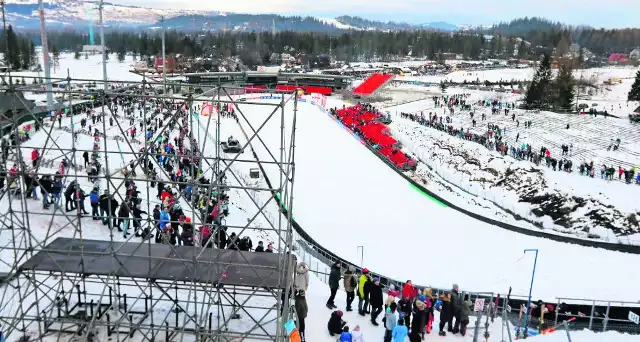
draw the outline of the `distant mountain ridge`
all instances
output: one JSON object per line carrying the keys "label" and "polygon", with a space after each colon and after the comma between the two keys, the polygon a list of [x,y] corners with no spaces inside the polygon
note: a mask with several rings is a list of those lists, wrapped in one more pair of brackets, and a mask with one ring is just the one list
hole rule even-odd
{"label": "distant mountain ridge", "polygon": [[[146,29],[158,27],[163,16],[166,28],[188,31],[268,31],[273,29],[299,31],[330,32],[349,30],[407,30],[426,29],[446,31],[456,31],[464,28],[444,21],[420,24],[375,21],[353,16],[342,16],[334,18],[322,18],[295,16],[284,16],[272,14],[253,14],[231,13],[205,10],[155,9],[104,2],[103,16],[107,27],[115,29]],[[44,1],[46,23],[50,29],[63,28],[86,29],[90,21],[97,22],[98,12],[94,4],[83,2]],[[39,30],[39,10],[37,0],[8,0],[5,6],[5,13],[8,23],[19,29]]]}

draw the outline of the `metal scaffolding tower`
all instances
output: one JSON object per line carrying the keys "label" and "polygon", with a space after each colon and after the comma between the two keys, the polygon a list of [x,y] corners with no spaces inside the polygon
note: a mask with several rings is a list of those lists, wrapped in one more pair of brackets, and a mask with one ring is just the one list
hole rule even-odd
{"label": "metal scaffolding tower", "polygon": [[[65,85],[50,90],[61,105],[54,114],[44,108],[33,107],[21,94],[42,89],[31,81],[34,77],[23,76],[29,85],[18,85],[10,80],[2,91],[2,97],[13,99],[0,115],[3,137],[1,173],[5,186],[0,194],[0,329],[6,341],[53,339],[66,341],[80,339],[91,341],[108,339],[222,341],[262,340],[284,341],[282,325],[292,316],[288,300],[296,263],[292,250],[292,214],[297,98],[295,94],[263,94],[282,99],[278,101],[253,101],[243,96],[243,89],[214,85],[202,94],[173,95],[161,90],[172,85],[144,78],[139,82],[58,78],[45,79],[43,83]],[[133,203],[130,192],[132,182],[140,193],[139,205],[148,215],[137,222],[141,233],[159,234],[157,220],[151,215],[155,205],[166,205],[155,198],[155,185],[160,182],[175,192],[175,201],[192,221],[196,243],[192,247],[168,243],[168,233],[159,244],[152,238],[124,237],[116,229],[119,214],[108,199],[108,208],[96,221],[77,208],[69,212],[61,207],[66,186],[75,181],[77,185],[70,199],[82,197],[79,189],[97,187],[119,203]],[[193,172],[208,182],[194,176],[182,181],[166,169],[159,157],[168,157],[157,146],[160,138],[174,140],[176,131],[184,133],[188,146],[180,157],[187,158],[200,167]],[[220,230],[238,231],[238,236],[258,234],[273,238],[275,254],[210,248]],[[229,205],[230,218],[242,209],[247,214],[246,222],[210,220],[213,204],[206,200],[204,205],[186,197],[185,185],[220,204],[224,194],[244,198],[243,209]],[[46,175],[61,178],[64,185],[56,202],[46,211],[41,202],[30,199],[32,190]],[[221,134],[228,125],[237,125],[243,134],[240,152],[223,151]],[[211,113],[206,119],[194,108],[203,103],[234,108],[234,119]],[[264,137],[263,127],[270,121],[278,121],[280,140],[273,144],[273,134]],[[100,119],[90,129],[85,128],[79,121],[92,115]],[[160,119],[165,121],[151,136],[146,136],[148,125]],[[88,93],[76,85],[104,82]],[[172,219],[167,224],[184,232],[184,221]],[[268,182],[249,176],[257,167],[263,177],[272,176]],[[265,119],[257,121],[246,108],[265,113]],[[129,139],[130,129],[137,126],[144,134]],[[34,149],[40,150],[40,157],[33,165],[29,154]],[[210,228],[211,236],[208,246],[202,231]],[[93,156],[89,165],[82,160],[85,152]],[[281,205],[287,208],[286,217],[279,209]],[[83,142],[93,138],[93,148]],[[131,127],[128,122],[132,116],[136,121]],[[39,136],[38,142],[26,136]],[[183,84],[190,90],[198,86]]]}

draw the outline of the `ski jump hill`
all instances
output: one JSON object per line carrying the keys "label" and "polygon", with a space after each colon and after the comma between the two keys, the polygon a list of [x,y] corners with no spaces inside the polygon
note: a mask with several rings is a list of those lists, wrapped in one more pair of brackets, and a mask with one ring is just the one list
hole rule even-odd
{"label": "ski jump hill", "polygon": [[[410,278],[414,283],[446,290],[453,283],[459,283],[463,288],[478,291],[491,289],[505,293],[511,286],[515,294],[527,294],[530,285],[533,255],[523,253],[525,249],[539,249],[533,297],[552,302],[557,298],[597,298],[604,292],[622,301],[640,277],[622,272],[611,266],[640,262],[640,252],[637,247],[570,238],[507,226],[456,207],[413,181],[362,140],[338,123],[312,95],[302,97],[297,110],[295,204],[293,223],[300,248],[327,265],[336,261],[359,268],[366,267],[382,277],[385,284],[401,283]],[[278,176],[278,170],[271,169],[269,165],[259,165],[266,179]],[[252,93],[247,100],[281,100],[277,95],[261,96]],[[265,127],[277,142],[280,136],[278,123]],[[578,264],[567,265],[562,262],[569,254],[572,260],[589,260],[589,266]],[[248,117],[261,114],[247,104],[242,109]],[[252,143],[251,152],[258,156],[266,152]],[[605,273],[594,279],[592,272],[594,268]],[[287,116],[294,112],[288,107]],[[281,212],[288,209],[281,205]]]}

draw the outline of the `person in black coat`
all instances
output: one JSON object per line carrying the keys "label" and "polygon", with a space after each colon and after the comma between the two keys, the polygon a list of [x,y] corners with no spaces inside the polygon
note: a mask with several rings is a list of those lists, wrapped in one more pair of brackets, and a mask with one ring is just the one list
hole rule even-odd
{"label": "person in black coat", "polygon": [[216,246],[221,249],[225,249],[227,246],[228,240],[227,238],[226,227],[224,227],[218,226],[215,232],[215,241],[214,241]]}
{"label": "person in black coat", "polygon": [[182,226],[182,232],[180,238],[181,242],[183,246],[193,246],[193,225],[190,223],[184,223]]}
{"label": "person in black coat", "polygon": [[412,309],[411,304],[412,306],[411,301],[407,298],[401,298],[399,302],[398,303],[398,311],[404,321],[405,326],[409,329],[410,328],[411,318]]}
{"label": "person in black coat", "polygon": [[101,214],[100,214],[103,218],[103,224],[106,225],[109,223],[109,215],[113,218],[112,226],[109,228],[111,229],[115,226],[117,226],[117,218],[116,211],[118,207],[119,202],[109,194],[106,189],[104,194],[100,196],[99,203]]}
{"label": "person in black coat", "polygon": [[40,189],[42,196],[43,209],[48,209],[50,204],[49,197],[49,196],[53,191],[53,184],[50,176],[49,175],[45,175],[38,181],[40,185]]}
{"label": "person in black coat", "polygon": [[335,310],[337,311],[333,311],[328,322],[328,330],[330,335],[332,336],[339,335],[342,333],[342,329],[345,324],[346,326],[346,322],[342,320],[343,313],[339,310]]}
{"label": "person in black coat", "polygon": [[257,252],[262,252],[266,251],[264,249],[263,243],[264,242],[260,241],[259,240],[258,245],[254,251]]}
{"label": "person in black coat", "polygon": [[154,230],[156,231],[155,236],[155,242],[158,243],[162,243],[162,236],[159,225],[160,217],[160,207],[159,205],[155,205],[155,206],[152,213],[154,222],[153,224],[156,229]]}
{"label": "person in black coat", "polygon": [[413,317],[410,334],[409,338],[411,342],[418,342],[422,340],[424,335],[424,332],[427,320],[427,304],[422,300],[426,300],[423,295],[419,297],[423,297],[415,300],[413,307]]}
{"label": "person in black coat", "polygon": [[144,229],[147,231],[142,233],[141,228],[141,223],[140,223],[142,219],[141,215],[144,214],[149,214],[145,211],[140,209],[140,204],[135,204],[137,205],[134,205],[131,211],[132,211],[133,219],[133,224],[135,231],[135,236],[137,237],[141,236],[141,235],[146,237],[149,234],[148,229]]}
{"label": "person in black coat", "polygon": [[331,267],[331,272],[330,270],[329,278],[330,296],[326,304],[329,309],[334,309],[338,307],[334,303],[335,298],[337,291],[339,287],[339,283],[342,277],[340,263],[336,261]]}
{"label": "person in black coat", "polygon": [[65,208],[67,212],[71,211],[75,209],[75,204],[73,200],[74,194],[76,190],[76,181],[74,180],[68,185],[64,193],[65,199]]}
{"label": "person in black coat", "polygon": [[378,324],[376,320],[378,316],[382,311],[383,303],[383,296],[382,287],[380,283],[380,278],[376,277],[371,285],[370,284],[369,293],[370,303],[372,308],[371,313],[371,321],[373,325],[378,326]]}
{"label": "person in black coat", "polygon": [[233,250],[237,250],[238,248],[239,240],[235,232],[232,232],[228,240],[228,249]]}
{"label": "person in black coat", "polygon": [[442,302],[440,314],[439,333],[440,336],[444,336],[447,334],[444,330],[445,324],[449,323],[448,324],[448,331],[452,331],[451,319],[452,315],[451,299],[451,295],[449,292],[445,292],[440,298]]}
{"label": "person in black coat", "polygon": [[453,326],[452,333],[456,334],[460,331],[461,315],[461,311],[463,303],[463,298],[459,291],[459,286],[456,284],[454,284],[451,293],[451,310],[452,314],[449,317],[448,324],[450,328],[454,317],[455,317],[455,323]]}

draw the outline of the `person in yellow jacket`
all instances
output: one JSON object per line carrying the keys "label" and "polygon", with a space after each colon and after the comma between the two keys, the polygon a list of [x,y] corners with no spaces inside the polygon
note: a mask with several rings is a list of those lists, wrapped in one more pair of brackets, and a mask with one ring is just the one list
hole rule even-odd
{"label": "person in yellow jacket", "polygon": [[362,269],[362,274],[359,278],[358,283],[358,311],[361,316],[365,316],[365,314],[369,314],[368,308],[369,304],[369,287],[372,281],[372,279],[367,268]]}

